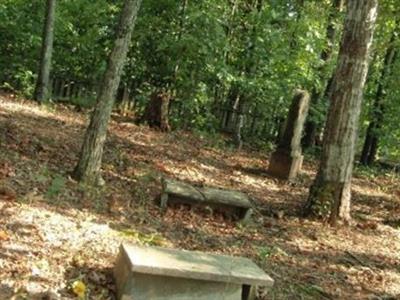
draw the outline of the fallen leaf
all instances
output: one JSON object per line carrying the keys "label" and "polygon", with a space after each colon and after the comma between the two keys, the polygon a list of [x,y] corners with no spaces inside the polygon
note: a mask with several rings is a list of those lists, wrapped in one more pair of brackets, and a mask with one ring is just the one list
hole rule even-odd
{"label": "fallen leaf", "polygon": [[367,222],[361,223],[361,222],[357,224],[357,227],[363,230],[367,230],[368,229],[372,230],[376,230],[378,225],[376,222]]}
{"label": "fallen leaf", "polygon": [[8,233],[2,230],[0,230],[0,240],[6,241],[10,239],[9,235],[7,234]]}
{"label": "fallen leaf", "polygon": [[83,299],[85,298],[86,290],[86,286],[82,281],[78,280],[74,282],[73,281],[72,287],[72,291],[73,291],[75,295],[77,295],[79,299]]}

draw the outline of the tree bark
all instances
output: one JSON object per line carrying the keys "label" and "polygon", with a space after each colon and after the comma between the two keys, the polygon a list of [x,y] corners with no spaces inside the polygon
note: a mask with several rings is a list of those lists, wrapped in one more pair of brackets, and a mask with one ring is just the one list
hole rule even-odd
{"label": "tree bark", "polygon": [[379,144],[379,140],[378,133],[382,125],[384,118],[384,113],[385,107],[384,103],[385,97],[385,83],[388,77],[391,73],[391,68],[396,58],[397,54],[397,50],[395,44],[397,37],[397,32],[396,28],[395,28],[386,51],[383,68],[378,82],[378,85],[373,108],[371,121],[368,127],[362,152],[360,160],[360,163],[364,165],[372,165],[376,159]]}
{"label": "tree bark", "polygon": [[43,30],[42,41],[41,55],[39,72],[36,84],[34,95],[34,99],[39,102],[43,102],[49,99],[50,81],[50,77],[52,54],[53,50],[54,30],[55,16],[56,0],[47,0],[46,9],[45,21]]}
{"label": "tree bark", "polygon": [[97,99],[97,103],[91,117],[90,123],[87,129],[81,151],[79,161],[73,173],[74,178],[80,181],[90,185],[103,183],[100,172],[104,145],[106,139],[108,123],[110,118],[116,94],[120,81],[121,75],[131,41],[131,36],[141,2],[141,0],[125,0],[121,13],[113,49],[109,57],[107,68],[105,72]]}
{"label": "tree bark", "polygon": [[369,55],[377,14],[378,0],[349,0],[347,4],[347,14],[339,53],[338,62],[332,86],[332,91],[330,99],[330,106],[325,130],[322,155],[318,172],[315,180],[310,189],[309,197],[305,207],[305,215],[313,215],[325,219],[329,219],[331,224],[335,225],[339,219],[346,222],[350,220],[351,182],[358,126],[364,87],[368,70]]}

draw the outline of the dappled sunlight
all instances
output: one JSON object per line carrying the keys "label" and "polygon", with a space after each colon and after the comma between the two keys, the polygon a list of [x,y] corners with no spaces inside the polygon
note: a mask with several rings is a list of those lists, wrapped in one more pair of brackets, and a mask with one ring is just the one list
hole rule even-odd
{"label": "dappled sunlight", "polygon": [[[73,210],[63,213],[57,212],[42,205],[38,207],[22,204],[16,208],[0,200],[1,219],[0,228],[7,228],[10,235],[0,246],[1,250],[0,261],[3,270],[0,276],[0,281],[13,289],[19,286],[24,287],[28,292],[36,294],[44,293],[50,289],[64,289],[70,282],[65,280],[66,270],[77,264],[83,259],[87,261],[94,259],[96,265],[107,265],[112,268],[113,257],[116,255],[120,242],[131,240],[118,231],[111,229],[107,223],[97,216],[89,212]],[[29,276],[25,278],[9,279],[8,275],[12,270],[7,265],[12,261],[17,261],[13,268],[16,272],[23,272]],[[99,271],[97,276],[104,276]],[[0,296],[5,297],[0,289]],[[9,217],[4,218],[5,214]]]}
{"label": "dappled sunlight", "polygon": [[356,218],[365,218],[375,222],[390,222],[400,211],[400,200],[397,195],[393,191],[393,187],[387,184],[385,189],[382,189],[380,185],[368,183],[367,185],[362,185],[362,182],[358,182],[352,185],[353,199],[354,214]]}
{"label": "dappled sunlight", "polygon": [[[321,284],[336,284],[344,279],[346,283],[350,285],[354,294],[359,294],[364,289],[378,293],[387,293],[393,296],[400,294],[400,284],[398,271],[399,251],[394,258],[392,251],[393,251],[393,240],[388,242],[388,234],[377,234],[373,242],[371,237],[362,233],[354,235],[354,231],[342,230],[333,233],[327,228],[320,228],[320,230],[312,235],[312,239],[300,235],[287,242],[287,245],[291,247],[294,251],[301,255],[302,259],[296,260],[296,267],[305,270],[301,276],[310,276],[315,278]],[[332,276],[324,277],[323,283],[321,276],[329,272]],[[321,266],[325,268],[324,273],[319,274]],[[350,233],[353,239],[348,239]],[[376,248],[377,243],[381,246]],[[341,290],[340,286],[336,289]]]}
{"label": "dappled sunlight", "polygon": [[360,186],[356,184],[353,184],[352,187],[352,191],[357,193],[363,196],[379,198],[385,198],[389,200],[392,199],[392,195],[389,195],[389,194],[378,189],[375,189],[363,186]]}
{"label": "dappled sunlight", "polygon": [[59,106],[55,107],[43,105],[41,106],[36,103],[23,100],[15,96],[14,97],[10,97],[6,100],[4,95],[0,95],[0,106],[9,114],[19,114],[24,115],[28,117],[43,118],[55,120],[63,122],[69,125],[85,125],[86,119],[80,115],[71,112],[67,109]]}

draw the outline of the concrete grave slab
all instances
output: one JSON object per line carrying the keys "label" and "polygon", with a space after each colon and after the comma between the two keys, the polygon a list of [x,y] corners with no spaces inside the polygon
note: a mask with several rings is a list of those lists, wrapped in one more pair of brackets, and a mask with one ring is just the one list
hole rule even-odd
{"label": "concrete grave slab", "polygon": [[115,269],[118,299],[129,300],[182,300],[186,299],[197,300],[249,300],[253,299],[251,291],[255,286],[271,287],[274,280],[250,260],[246,258],[225,256],[194,251],[175,250],[155,247],[146,247],[123,244],[121,246]]}
{"label": "concrete grave slab", "polygon": [[208,205],[214,208],[223,210],[225,212],[230,211],[237,215],[245,221],[248,221],[252,213],[252,206],[248,196],[245,194],[240,192],[209,187],[197,187],[184,182],[163,178],[162,182],[161,207],[165,210],[169,202],[173,202],[186,203],[194,205]]}

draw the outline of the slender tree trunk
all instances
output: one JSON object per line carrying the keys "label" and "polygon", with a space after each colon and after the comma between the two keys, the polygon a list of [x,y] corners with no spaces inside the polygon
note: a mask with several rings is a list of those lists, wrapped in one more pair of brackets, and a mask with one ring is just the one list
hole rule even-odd
{"label": "slender tree trunk", "polygon": [[242,100],[243,96],[239,96],[237,105],[233,108],[236,112],[236,116],[233,133],[233,140],[235,145],[238,150],[241,150],[243,145],[243,140],[242,136],[245,119],[245,112],[246,108],[244,106],[247,104]]}
{"label": "slender tree trunk", "polygon": [[230,18],[228,21],[228,26],[226,34],[226,48],[223,55],[225,64],[228,64],[229,62],[229,57],[230,51],[229,53],[229,48],[232,42],[233,34],[233,25],[236,14],[238,9],[239,1],[240,0],[233,0],[230,14]]}
{"label": "slender tree trunk", "polygon": [[[186,13],[188,5],[188,0],[183,0],[181,8],[180,17],[178,29],[178,34],[176,40],[178,44],[182,38],[185,28],[185,23]],[[171,88],[175,90],[173,85],[176,85],[180,66],[180,60],[179,57],[175,65],[174,72],[171,87]],[[171,93],[174,94],[174,92]]]}
{"label": "slender tree trunk", "polygon": [[[377,135],[376,132],[377,131],[381,128],[381,124],[379,123],[376,124],[375,131],[374,131],[371,143],[370,150],[367,163],[368,165],[372,165],[375,162],[378,151],[379,145],[379,140]],[[379,121],[380,122],[384,120]]]}
{"label": "slender tree trunk", "polygon": [[108,124],[111,114],[116,95],[127,54],[130,45],[132,33],[141,2],[141,0],[125,0],[121,14],[117,30],[113,49],[109,57],[107,68],[105,72],[97,99],[97,103],[91,117],[90,123],[87,129],[80,155],[79,161],[74,171],[74,178],[88,184],[99,184],[103,183],[100,172],[104,145],[106,138]]}
{"label": "slender tree trunk", "polygon": [[390,43],[386,51],[383,68],[378,83],[377,91],[375,97],[374,105],[372,113],[372,119],[368,127],[366,136],[360,160],[360,163],[364,165],[370,165],[374,163],[377,154],[379,141],[378,132],[381,128],[384,117],[384,113],[385,107],[384,103],[385,97],[385,83],[388,77],[391,73],[391,68],[395,60],[397,55],[397,51],[395,43],[397,38],[397,30],[395,29],[393,33],[391,38]]}
{"label": "slender tree trunk", "polygon": [[347,4],[347,13],[338,60],[337,67],[332,85],[332,91],[330,99],[330,106],[325,130],[322,157],[316,178],[310,190],[309,197],[305,207],[305,215],[313,215],[325,219],[329,216],[331,224],[335,225],[338,219],[350,222],[351,182],[359,118],[363,96],[363,91],[368,71],[369,54],[377,15],[378,0],[349,0]]}
{"label": "slender tree trunk", "polygon": [[227,129],[228,131],[232,131],[234,125],[233,123],[235,114],[238,114],[237,110],[240,98],[239,89],[239,87],[235,84],[237,83],[233,83],[229,90],[227,97],[226,114],[223,116],[225,117],[223,121],[223,129]]}
{"label": "slender tree trunk", "polygon": [[[335,21],[337,13],[342,9],[343,4],[343,0],[332,0],[332,6],[331,11],[329,15],[328,21],[328,25],[326,31],[327,46],[321,53],[321,59],[325,64],[318,70],[321,80],[326,80],[324,73],[324,69],[325,67],[331,59],[335,43],[336,37],[336,32]],[[318,129],[318,124],[313,120],[314,114],[311,108],[308,120],[305,126],[305,133],[302,144],[304,148],[308,148],[314,146]],[[327,95],[330,87],[329,82],[326,87],[325,92],[321,93],[315,87],[311,93],[311,105],[315,107],[321,99],[322,93],[325,97]]]}
{"label": "slender tree trunk", "polygon": [[[244,117],[248,109],[249,95],[245,95],[244,93],[239,90],[237,101],[233,108],[236,112],[236,122],[234,125],[234,143],[239,151],[243,145],[243,138],[242,136],[245,119]],[[257,67],[257,63],[254,54],[256,45],[257,33],[257,29],[256,25],[253,25],[251,31],[251,39],[246,52],[248,57],[246,59],[246,63],[244,66],[244,70],[241,72],[243,77],[249,77],[254,76]],[[252,8],[246,13],[250,13],[252,11],[257,11],[259,14],[262,10],[263,4],[263,0],[257,0],[254,2],[249,1],[249,5]],[[245,30],[244,34],[247,35],[247,30]]]}
{"label": "slender tree trunk", "polygon": [[[216,117],[220,118],[220,126],[222,130],[226,130],[231,120],[231,114],[230,110],[232,106],[230,101],[232,93],[231,88],[228,90],[225,89],[225,86],[221,83],[220,79],[217,79],[217,83],[215,85],[215,103],[220,107],[220,114]],[[227,24],[226,29],[226,34],[225,38],[226,42],[222,56],[224,65],[229,65],[229,59],[230,53],[229,49],[233,39],[233,26],[235,17],[237,13],[238,8],[239,0],[228,1],[231,5],[231,9],[229,15],[229,17],[226,21]]]}
{"label": "slender tree trunk", "polygon": [[39,102],[43,102],[48,100],[49,96],[50,84],[50,77],[52,54],[53,50],[54,30],[55,16],[56,0],[47,0],[45,21],[43,30],[42,41],[41,55],[39,72],[36,84],[34,95],[34,99]]}
{"label": "slender tree trunk", "polygon": [[371,149],[373,141],[373,133],[372,133],[374,125],[371,122],[368,127],[367,130],[360,159],[360,163],[365,166],[369,165],[368,160],[368,159]]}

